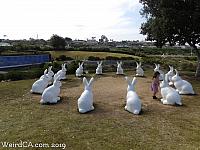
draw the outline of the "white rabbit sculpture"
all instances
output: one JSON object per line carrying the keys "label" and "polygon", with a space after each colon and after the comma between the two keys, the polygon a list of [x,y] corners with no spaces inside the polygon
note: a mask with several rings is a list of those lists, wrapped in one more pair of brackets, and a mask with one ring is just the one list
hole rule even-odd
{"label": "white rabbit sculpture", "polygon": [[84,62],[80,63],[79,62],[79,66],[76,71],[76,75],[77,77],[81,77],[83,73],[83,66]]}
{"label": "white rabbit sculpture", "polygon": [[138,65],[138,62],[136,62],[137,67],[136,68],[136,76],[144,76],[144,72],[141,66],[141,62],[140,61]]}
{"label": "white rabbit sculpture", "polygon": [[161,69],[160,71],[160,64],[155,64],[154,72],[156,72],[156,71],[160,73],[159,80],[163,80],[164,78],[164,73]]}
{"label": "white rabbit sculpture", "polygon": [[174,70],[173,66],[169,66],[170,70],[168,72],[165,76],[165,80],[170,84],[168,85],[173,85],[172,78],[175,74],[174,75]]}
{"label": "white rabbit sculpture", "polygon": [[57,77],[58,78],[62,80],[66,79],[66,73],[67,69],[66,68],[66,64],[63,64],[61,65],[62,69],[57,72],[54,76],[54,81]]}
{"label": "white rabbit sculpture", "polygon": [[40,101],[41,104],[50,103],[57,103],[60,99],[59,94],[60,96],[60,88],[62,84],[59,77],[55,79],[53,83],[54,84],[45,89],[42,95],[42,99]]}
{"label": "white rabbit sculpture", "polygon": [[84,88],[84,92],[83,92],[78,100],[78,110],[80,113],[84,113],[94,110],[93,101],[92,82],[93,84],[94,78],[92,77],[89,82],[89,84],[86,78],[84,76],[83,80]]}
{"label": "white rabbit sculpture", "polygon": [[123,75],[124,74],[123,69],[121,65],[122,65],[122,61],[118,62],[117,60],[117,70],[116,74],[121,75]]}
{"label": "white rabbit sculpture", "polygon": [[49,82],[49,77],[47,75],[47,68],[44,72],[44,74],[43,78],[38,79],[37,81],[33,83],[31,91],[31,93],[35,93],[42,94],[46,87],[48,86]]}
{"label": "white rabbit sculpture", "polygon": [[[48,71],[47,75],[49,78],[49,85],[52,84],[53,76],[54,76],[54,72],[52,71],[52,67],[51,65],[48,69]],[[40,79],[44,78],[44,76],[43,74],[40,78]]]}
{"label": "white rabbit sculpture", "polygon": [[179,75],[178,71],[175,69],[176,74],[172,77],[172,80],[176,89],[179,93],[180,94],[195,94],[195,93],[192,86],[188,81],[184,80],[182,80],[182,79]]}
{"label": "white rabbit sculpture", "polygon": [[161,93],[162,97],[161,102],[166,105],[166,104],[171,105],[176,105],[174,104],[181,105],[182,105],[181,98],[181,97],[177,91],[173,88],[169,86],[168,82],[164,77],[164,80],[160,83]]}
{"label": "white rabbit sculpture", "polygon": [[98,65],[96,69],[96,74],[98,75],[102,74],[102,65],[103,61],[98,62],[100,61],[97,62]]}
{"label": "white rabbit sculpture", "polygon": [[136,115],[138,115],[141,111],[141,101],[136,92],[135,91],[134,87],[136,83],[136,77],[133,78],[132,82],[130,81],[128,77],[125,77],[126,80],[128,84],[127,91],[126,103],[125,110],[126,110]]}

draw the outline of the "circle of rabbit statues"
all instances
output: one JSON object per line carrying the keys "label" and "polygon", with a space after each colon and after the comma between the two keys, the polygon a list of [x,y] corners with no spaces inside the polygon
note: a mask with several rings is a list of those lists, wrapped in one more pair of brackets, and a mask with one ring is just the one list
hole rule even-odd
{"label": "circle of rabbit statues", "polygon": [[[176,74],[174,74],[174,70],[173,66],[169,66],[169,71],[165,74],[160,68],[160,64],[155,64],[155,68],[154,71],[158,71],[161,75],[160,90],[162,98],[161,99],[161,103],[165,105],[182,105],[182,100],[180,94],[195,94],[192,85],[187,81],[182,79],[179,75],[178,71],[175,69]],[[52,66],[45,70],[43,75],[36,81],[32,85],[31,93],[37,93],[42,94],[40,102],[41,104],[50,103],[56,103],[60,101],[60,97],[59,97],[61,89],[62,84],[60,80],[66,79],[66,64],[62,64],[62,69],[55,74],[52,70]],[[126,102],[125,110],[136,115],[140,114],[142,107],[142,103],[140,99],[135,90],[136,78],[135,76],[132,81],[127,77],[125,77],[128,85],[127,89]],[[94,110],[93,101],[93,96],[92,87],[94,80],[93,76],[89,81],[84,77],[83,79],[84,90],[78,99],[77,103],[79,113],[86,113],[90,111]],[[141,62],[136,62],[137,67],[136,68],[136,76],[144,76],[144,72],[141,66]],[[81,77],[83,74],[83,63],[79,63],[79,67],[77,69],[75,73],[77,77]],[[103,61],[97,62],[96,74],[98,75],[102,74],[102,65]],[[124,74],[122,67],[122,61],[117,62],[117,70],[116,74]],[[170,86],[173,84],[174,88]]]}

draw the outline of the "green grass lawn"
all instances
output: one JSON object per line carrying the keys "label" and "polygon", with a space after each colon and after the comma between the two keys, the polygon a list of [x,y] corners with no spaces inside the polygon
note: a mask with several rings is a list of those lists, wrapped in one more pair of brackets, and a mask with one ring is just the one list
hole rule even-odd
{"label": "green grass lawn", "polygon": [[[183,96],[184,99],[183,106],[179,107],[173,106],[167,106],[161,105],[159,101],[153,101],[150,96],[148,100],[143,103],[143,114],[139,116],[135,116],[125,111],[122,104],[116,106],[114,100],[108,104],[107,100],[113,96],[111,94],[104,102],[95,103],[95,111],[85,114],[78,114],[76,105],[77,99],[81,93],[77,92],[74,96],[67,96],[74,90],[82,90],[82,85],[81,81],[73,76],[68,76],[68,79],[64,81],[62,87],[64,89],[62,97],[63,101],[56,105],[39,105],[40,96],[28,93],[34,80],[25,80],[9,82],[0,82],[0,142],[6,141],[9,142],[29,141],[33,143],[66,143],[66,149],[82,150],[80,149],[100,149],[98,150],[107,149],[125,150],[134,149],[142,150],[145,149],[151,150],[170,149],[191,149],[195,150],[200,148],[200,96]],[[200,91],[200,81],[186,76],[193,85],[198,95]],[[139,84],[145,83],[144,88],[151,80],[151,71],[147,71],[148,73],[146,78],[139,80]],[[113,73],[108,73],[101,78],[113,77],[113,79],[119,79]],[[123,96],[116,96],[116,100],[123,101]],[[114,110],[115,106],[119,107]],[[1,144],[0,149],[3,149]]]}
{"label": "green grass lawn", "polygon": [[102,58],[106,58],[107,56],[120,57],[128,57],[139,58],[139,57],[131,55],[125,54],[114,53],[102,52],[97,52],[81,51],[50,51],[50,53],[51,53],[54,58],[55,56],[55,58],[60,56],[61,55],[66,55],[67,57],[71,57],[75,59],[86,59],[90,56],[98,57],[102,59]]}

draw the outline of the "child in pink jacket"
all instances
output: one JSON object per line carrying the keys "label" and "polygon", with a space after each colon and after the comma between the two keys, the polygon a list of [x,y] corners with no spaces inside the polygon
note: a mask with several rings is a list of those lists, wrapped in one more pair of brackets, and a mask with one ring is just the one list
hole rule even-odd
{"label": "child in pink jacket", "polygon": [[153,76],[153,80],[151,85],[151,89],[153,93],[153,99],[157,99],[156,94],[158,93],[159,83],[159,79],[160,73],[157,71],[156,71]]}

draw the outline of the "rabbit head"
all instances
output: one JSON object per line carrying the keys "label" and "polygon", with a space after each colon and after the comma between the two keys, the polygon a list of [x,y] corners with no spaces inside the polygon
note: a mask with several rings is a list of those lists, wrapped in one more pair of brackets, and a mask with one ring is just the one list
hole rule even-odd
{"label": "rabbit head", "polygon": [[94,82],[94,78],[92,77],[89,82],[88,82],[86,78],[84,77],[83,79],[84,89],[87,90],[91,91],[92,89],[92,83]]}
{"label": "rabbit head", "polygon": [[80,63],[79,64],[79,69],[83,70],[83,66],[84,62]]}
{"label": "rabbit head", "polygon": [[174,70],[173,66],[169,66],[170,69],[168,73],[166,74],[170,75],[174,75]]}
{"label": "rabbit head", "polygon": [[62,63],[62,71],[66,71],[65,72],[67,71],[65,62],[63,65]]}
{"label": "rabbit head", "polygon": [[56,87],[61,87],[62,85],[61,80],[60,82],[60,77],[58,77],[54,80],[53,85]]}
{"label": "rabbit head", "polygon": [[100,61],[97,62],[99,68],[100,67],[102,66],[102,61],[98,62]]}
{"label": "rabbit head", "polygon": [[54,76],[54,72],[52,71],[52,67],[51,65],[48,69],[48,75],[52,77]]}
{"label": "rabbit head", "polygon": [[127,91],[127,92],[130,91],[134,91],[134,87],[136,83],[136,77],[133,78],[132,83],[128,77],[125,77],[126,80],[128,84]]}
{"label": "rabbit head", "polygon": [[122,64],[122,61],[118,62],[117,60],[117,67],[120,68]]}
{"label": "rabbit head", "polygon": [[160,66],[160,64],[155,64],[154,62],[155,66],[155,69],[153,70],[159,70]]}
{"label": "rabbit head", "polygon": [[169,81],[167,79],[167,75],[163,75],[163,80],[160,84],[160,88],[170,87],[169,86],[169,85],[167,81]]}
{"label": "rabbit head", "polygon": [[47,69],[45,69],[44,74],[44,78],[48,78],[47,73],[48,72]]}
{"label": "rabbit head", "polygon": [[175,69],[176,74],[172,77],[172,81],[175,82],[181,80],[181,76],[180,78],[178,71]]}

